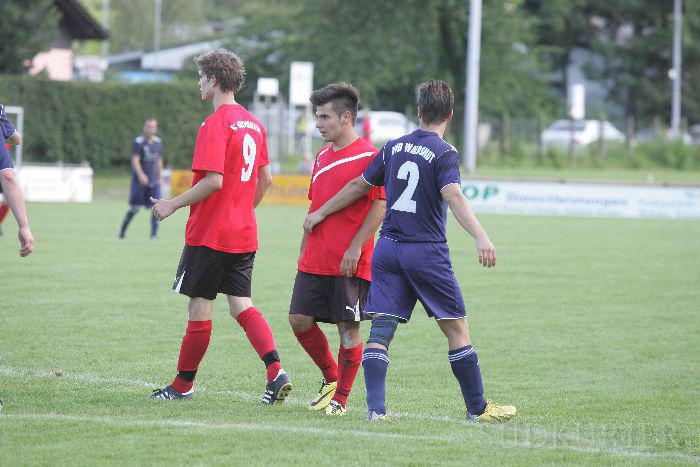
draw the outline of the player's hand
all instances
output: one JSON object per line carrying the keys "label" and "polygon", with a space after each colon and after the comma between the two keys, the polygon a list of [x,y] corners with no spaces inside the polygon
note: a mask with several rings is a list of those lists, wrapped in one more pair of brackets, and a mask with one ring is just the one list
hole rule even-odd
{"label": "player's hand", "polygon": [[20,249],[19,253],[21,257],[25,257],[29,255],[33,251],[35,243],[34,239],[29,227],[20,228],[18,233],[18,237],[20,244]]}
{"label": "player's hand", "polygon": [[488,268],[496,266],[496,251],[495,247],[488,237],[485,235],[476,239],[476,246],[479,257],[479,263]]}
{"label": "player's hand", "polygon": [[149,184],[149,180],[147,176],[143,175],[138,177],[139,181],[139,182],[142,186],[147,187]]}
{"label": "player's hand", "polygon": [[311,233],[314,227],[323,221],[326,217],[317,211],[315,211],[309,214],[308,214],[304,222],[303,226],[304,232]]}
{"label": "player's hand", "polygon": [[172,200],[160,200],[150,197],[151,202],[155,204],[152,209],[153,213],[157,220],[162,221],[173,213],[177,210],[176,206],[172,202]]}
{"label": "player's hand", "polygon": [[340,271],[342,275],[350,277],[350,276],[354,276],[357,271],[357,265],[361,255],[361,247],[356,247],[351,245],[345,253],[342,259],[340,267]]}

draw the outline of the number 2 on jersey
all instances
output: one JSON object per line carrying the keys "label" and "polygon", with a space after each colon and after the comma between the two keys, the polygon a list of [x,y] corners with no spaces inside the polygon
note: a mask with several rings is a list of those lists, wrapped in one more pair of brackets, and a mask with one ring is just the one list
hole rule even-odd
{"label": "number 2 on jersey", "polygon": [[249,134],[245,134],[243,141],[242,155],[245,163],[245,167],[241,169],[241,181],[246,182],[250,180],[252,173],[254,165],[256,154],[257,149],[255,141]]}
{"label": "number 2 on jersey", "polygon": [[407,186],[396,201],[391,207],[391,209],[399,211],[414,213],[416,212],[416,201],[412,199],[418,183],[420,174],[418,165],[414,162],[410,161],[405,161],[398,170],[397,177],[398,179],[407,180]]}

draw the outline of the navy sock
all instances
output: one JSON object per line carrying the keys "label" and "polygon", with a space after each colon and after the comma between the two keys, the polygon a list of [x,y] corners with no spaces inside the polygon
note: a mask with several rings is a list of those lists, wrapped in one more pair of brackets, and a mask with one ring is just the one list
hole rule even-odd
{"label": "navy sock", "polygon": [[153,213],[152,215],[151,213],[151,237],[155,237],[157,236],[158,226],[158,221]]}
{"label": "navy sock", "polygon": [[389,359],[386,351],[375,348],[366,348],[363,353],[362,364],[364,371],[367,396],[367,403],[369,412],[373,411],[379,414],[386,414],[385,397],[385,383],[387,370],[389,363]]}
{"label": "navy sock", "polygon": [[470,345],[457,349],[448,351],[448,356],[453,372],[459,383],[466,406],[469,413],[476,416],[481,415],[485,409],[486,405],[486,401],[483,396],[484,392],[481,374],[476,350]]}
{"label": "navy sock", "polygon": [[130,222],[138,211],[138,208],[131,208],[126,214],[121,227],[120,230],[120,237],[123,237]]}

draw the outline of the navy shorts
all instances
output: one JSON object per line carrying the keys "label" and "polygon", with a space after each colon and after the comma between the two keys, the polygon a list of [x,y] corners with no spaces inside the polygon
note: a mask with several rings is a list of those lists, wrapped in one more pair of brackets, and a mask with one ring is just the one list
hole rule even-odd
{"label": "navy shorts", "polygon": [[375,248],[372,260],[372,279],[365,313],[391,315],[406,323],[409,319],[418,299],[421,302],[429,316],[438,319],[458,319],[466,316],[466,310],[460,288],[453,271],[448,247],[446,243],[420,243],[398,242],[380,236]]}
{"label": "navy shorts", "polygon": [[129,200],[129,204],[133,206],[144,206],[150,208],[154,205],[150,200],[150,196],[156,199],[160,199],[161,193],[159,182],[153,182],[146,186],[141,185],[138,181],[132,180]]}

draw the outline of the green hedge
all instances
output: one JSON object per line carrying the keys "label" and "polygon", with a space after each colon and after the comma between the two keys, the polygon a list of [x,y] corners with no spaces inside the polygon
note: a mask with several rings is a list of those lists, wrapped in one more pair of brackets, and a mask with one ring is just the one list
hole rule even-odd
{"label": "green hedge", "polygon": [[202,121],[213,109],[209,103],[202,102],[196,84],[148,84],[132,85],[117,83],[56,82],[47,79],[18,76],[0,76],[0,103],[25,107],[23,154],[26,162],[52,162],[81,163],[87,161],[94,169],[103,170],[129,166],[132,139],[141,132],[146,117],[155,117],[159,122],[159,134],[164,142],[165,162],[181,168],[189,167],[198,129]]}

